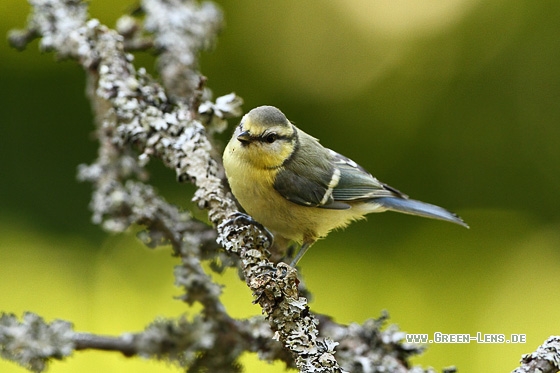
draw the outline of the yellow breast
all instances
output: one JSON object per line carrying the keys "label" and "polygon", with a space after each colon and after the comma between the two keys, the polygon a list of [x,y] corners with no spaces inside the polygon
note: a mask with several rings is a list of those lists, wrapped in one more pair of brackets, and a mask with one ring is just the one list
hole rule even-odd
{"label": "yellow breast", "polygon": [[229,143],[224,153],[224,167],[232,192],[245,211],[275,234],[279,235],[288,240],[292,240],[301,243],[305,241],[314,241],[319,238],[326,236],[330,230],[345,226],[353,220],[361,218],[366,212],[354,206],[347,210],[334,210],[312,207],[302,206],[289,201],[279,194],[273,187],[276,171],[258,168],[251,162],[246,160],[242,154],[244,150],[235,140]]}

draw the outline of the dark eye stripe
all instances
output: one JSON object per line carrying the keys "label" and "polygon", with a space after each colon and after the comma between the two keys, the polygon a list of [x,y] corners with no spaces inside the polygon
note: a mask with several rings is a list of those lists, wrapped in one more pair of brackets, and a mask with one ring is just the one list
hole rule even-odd
{"label": "dark eye stripe", "polygon": [[288,135],[281,135],[275,132],[266,132],[255,138],[255,140],[259,141],[260,142],[269,143],[268,138],[269,136],[274,134],[275,136],[275,141],[291,141],[296,135],[295,130],[292,134]]}
{"label": "dark eye stripe", "polygon": [[[266,143],[270,143],[270,141],[268,139],[268,138],[271,134],[269,132],[268,134],[264,134],[256,138],[257,141]],[[279,141],[290,140],[294,137],[292,136],[284,136],[276,134],[275,141]]]}

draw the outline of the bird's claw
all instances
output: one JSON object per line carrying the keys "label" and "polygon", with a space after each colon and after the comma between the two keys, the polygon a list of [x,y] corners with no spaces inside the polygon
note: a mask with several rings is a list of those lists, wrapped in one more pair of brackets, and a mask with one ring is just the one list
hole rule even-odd
{"label": "bird's claw", "polygon": [[229,219],[233,224],[237,224],[252,225],[256,227],[264,233],[270,243],[270,246],[272,246],[274,239],[273,234],[265,227],[260,223],[253,219],[250,215],[240,212],[236,212],[231,215]]}

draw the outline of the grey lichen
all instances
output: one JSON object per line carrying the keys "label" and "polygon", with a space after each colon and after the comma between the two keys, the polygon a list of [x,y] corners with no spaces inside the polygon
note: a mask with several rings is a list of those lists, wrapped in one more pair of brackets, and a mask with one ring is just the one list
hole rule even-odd
{"label": "grey lichen", "polygon": [[540,346],[538,347],[536,351],[522,356],[521,362],[521,366],[513,371],[512,373],[555,373],[560,371],[560,336],[551,336]]}
{"label": "grey lichen", "polygon": [[0,314],[0,356],[5,359],[13,361],[26,368],[34,372],[40,372],[44,370],[49,359],[61,359],[71,354],[74,350],[72,325],[66,321],[56,320],[49,324],[45,322],[42,318],[35,314],[28,312],[23,315],[21,322],[14,314]]}
{"label": "grey lichen", "polygon": [[238,117],[242,115],[241,107],[242,99],[233,93],[219,97],[216,99],[215,103],[210,100],[204,100],[200,105],[198,109],[198,113],[201,120],[208,130],[209,134],[220,133],[224,131],[227,127],[227,119]]}
{"label": "grey lichen", "polygon": [[386,327],[389,316],[385,311],[379,318],[366,320],[362,325],[355,323],[345,326],[333,322],[329,319],[322,319],[319,328],[321,333],[340,343],[337,347],[337,359],[344,370],[371,373],[383,371],[400,372],[434,372],[430,370],[424,370],[418,367],[408,368],[404,363],[412,356],[417,355],[424,351],[425,346],[412,344],[404,342],[405,334],[393,325]]}
{"label": "grey lichen", "polygon": [[154,45],[160,52],[158,60],[158,68],[163,82],[168,92],[174,99],[183,100],[191,98],[200,83],[200,77],[197,71],[198,67],[198,52],[209,48],[214,44],[216,35],[220,31],[222,24],[222,14],[215,4],[209,2],[199,3],[194,1],[170,0],[166,1],[154,0],[142,0],[142,7],[146,13],[146,18],[144,24],[145,29],[154,35]]}
{"label": "grey lichen", "polygon": [[206,322],[200,317],[195,317],[192,322],[188,322],[184,317],[176,321],[164,320],[158,320],[149,325],[144,332],[132,336],[135,345],[140,354],[148,357],[155,356],[159,358],[178,362],[184,366],[189,366],[196,358],[201,351],[206,351],[214,347],[217,335],[213,332],[211,323]]}
{"label": "grey lichen", "polygon": [[301,372],[342,372],[334,356],[334,348],[337,344],[328,338],[322,339],[318,338],[318,321],[309,311],[306,298],[299,297],[297,271],[293,268],[283,263],[275,265],[266,259],[267,250],[271,243],[267,240],[267,236],[256,227],[234,224],[239,220],[227,220],[218,226],[219,235],[218,242],[222,244],[226,250],[240,254],[246,281],[252,291],[255,298],[254,302],[260,305],[274,332],[274,338],[280,341],[287,349],[293,353],[295,364]]}

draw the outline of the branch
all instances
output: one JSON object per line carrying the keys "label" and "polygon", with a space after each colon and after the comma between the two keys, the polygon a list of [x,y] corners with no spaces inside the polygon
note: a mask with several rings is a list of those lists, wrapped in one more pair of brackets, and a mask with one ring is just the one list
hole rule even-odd
{"label": "branch", "polygon": [[560,371],[560,336],[551,336],[540,346],[539,346],[535,352],[523,355],[521,361],[521,366],[511,372],[514,373],[555,373]]}
{"label": "branch", "polygon": [[[263,329],[263,318],[256,318],[240,322],[232,321],[229,329],[222,329],[220,334],[216,334],[211,325],[201,317],[196,317],[191,321],[187,321],[184,317],[177,320],[159,320],[151,324],[142,333],[127,333],[117,337],[74,332],[70,323],[60,320],[56,320],[49,324],[36,314],[26,312],[20,322],[15,315],[5,314],[0,315],[0,353],[3,358],[13,361],[34,372],[40,372],[44,370],[49,359],[60,359],[70,355],[73,351],[90,349],[119,352],[128,357],[135,356],[151,357],[177,363],[184,367],[203,366],[212,371],[219,371],[227,367],[232,371],[236,371],[235,361],[240,351],[258,351],[271,358],[276,358],[286,355],[280,343],[274,342],[269,328]],[[224,344],[228,345],[228,350],[224,349]],[[216,354],[216,350],[224,352]]]}
{"label": "branch", "polygon": [[31,313],[25,313],[21,324],[14,315],[4,314],[0,314],[0,356],[5,359],[13,361],[34,372],[40,372],[44,370],[49,359],[60,359],[70,355],[73,350],[71,324],[65,321],[57,320],[50,324],[46,324],[39,316]]}
{"label": "branch", "polygon": [[[95,190],[92,205],[94,220],[113,230],[123,230],[133,221],[141,223],[144,218],[153,224],[156,211],[140,196],[153,193],[146,185],[134,183],[122,184],[122,180],[133,174],[142,176],[141,168],[151,156],[156,155],[167,165],[174,168],[180,180],[190,180],[198,187],[194,200],[209,212],[209,220],[218,226],[219,240],[227,251],[240,255],[245,279],[257,297],[280,341],[291,351],[299,370],[341,371],[333,355],[336,343],[318,339],[317,320],[309,313],[306,299],[298,296],[296,271],[282,264],[277,266],[267,260],[266,250],[271,243],[255,227],[230,225],[227,219],[236,209],[234,201],[226,194],[221,181],[219,163],[210,156],[213,150],[204,127],[192,108],[168,98],[164,90],[150,79],[143,71],[135,72],[130,56],[125,53],[122,36],[95,21],[86,21],[83,2],[71,1],[37,1],[33,26],[43,38],[42,46],[58,52],[58,57],[76,58],[89,73],[89,93],[97,119],[100,144],[99,159],[94,165],[81,168],[80,178],[94,182]],[[157,219],[167,233],[183,261],[183,267],[176,270],[177,282],[186,288],[185,301],[202,303],[208,316],[226,317],[219,299],[220,290],[201,269],[197,246],[171,221],[167,225],[164,219]],[[161,21],[156,13],[148,13],[146,23],[153,32],[163,31],[156,38],[168,53],[184,52],[185,45],[172,49],[176,33],[163,26],[169,19],[167,12],[172,11],[176,17],[193,11],[191,2],[185,8],[178,2],[163,2],[154,8],[151,0],[142,3],[146,11],[164,10]],[[184,78],[185,65],[182,58],[165,58],[166,73],[170,78],[172,70],[181,73],[170,80],[177,81]],[[231,114],[236,114],[240,101],[231,95]],[[223,111],[218,103],[203,106],[212,109],[212,114]],[[141,154],[136,158],[131,156],[131,143]],[[208,6],[197,11],[216,15]],[[200,40],[186,45],[200,46],[206,44]],[[193,33],[195,40],[207,32]],[[188,68],[190,79],[197,73]],[[186,17],[184,24],[190,24],[191,17]],[[193,96],[188,97],[190,102],[197,101]],[[180,61],[173,69],[172,61]],[[186,91],[173,86],[171,90]]]}
{"label": "branch", "polygon": [[[216,120],[238,115],[241,101],[233,95],[199,106],[207,112],[201,112],[183,102],[197,102],[203,97],[195,97],[202,92],[190,90],[191,95],[180,101],[174,100],[142,70],[136,72],[130,55],[124,52],[123,37],[94,20],[87,21],[84,3],[74,0],[36,0],[29,27],[42,37],[41,48],[56,51],[59,58],[75,58],[88,73],[89,85],[88,92],[94,108],[100,141],[99,158],[93,165],[80,167],[79,178],[94,183],[94,197],[91,204],[94,221],[113,231],[122,231],[134,222],[160,226],[155,232],[169,239],[184,263],[175,271],[178,283],[186,288],[184,299],[190,303],[197,301],[203,305],[209,321],[214,321],[214,328],[227,317],[219,300],[220,289],[204,272],[200,264],[199,243],[195,235],[185,235],[188,217],[178,215],[158,200],[155,208],[145,196],[154,196],[149,186],[126,179],[145,177],[142,168],[155,155],[168,166],[174,168],[179,180],[189,180],[197,186],[194,200],[203,208],[208,209],[209,220],[218,227],[219,236],[227,251],[241,256],[244,277],[257,297],[280,341],[290,350],[300,370],[321,369],[325,371],[341,371],[333,356],[335,343],[318,339],[317,320],[309,313],[306,298],[298,297],[296,271],[284,265],[277,266],[266,259],[270,241],[254,226],[232,226],[227,218],[238,209],[222,185],[220,163],[212,158],[213,148],[207,136]],[[200,12],[209,16],[217,14],[209,4],[199,9],[190,2],[184,4],[177,1],[155,2],[151,0],[142,4],[147,12],[163,9],[162,19],[158,19],[159,13],[148,13],[146,23],[153,32],[162,32],[155,37],[168,53],[184,53],[189,46],[195,49],[208,43],[199,37],[208,38],[207,32],[190,31],[182,36],[196,40],[172,49],[176,34],[169,30],[169,12],[180,19],[179,25],[191,25],[194,18],[186,15]],[[171,81],[184,79],[185,66],[193,67],[193,61],[185,61],[182,56],[166,59],[166,74]],[[168,212],[162,216],[176,216],[177,220],[161,218],[161,211]],[[190,82],[197,73],[188,68]],[[171,61],[179,62],[173,69]],[[171,87],[184,92],[185,88]]]}

